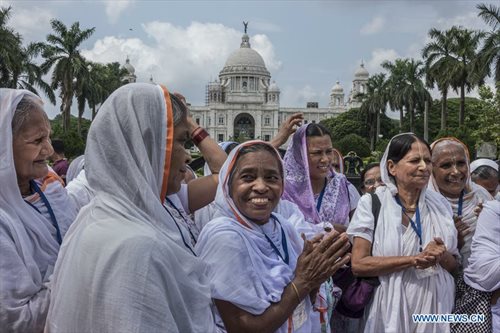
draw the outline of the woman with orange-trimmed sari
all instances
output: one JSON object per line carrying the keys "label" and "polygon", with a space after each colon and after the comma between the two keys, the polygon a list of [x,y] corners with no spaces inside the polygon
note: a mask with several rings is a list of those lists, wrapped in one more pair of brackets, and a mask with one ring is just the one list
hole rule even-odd
{"label": "woman with orange-trimmed sari", "polygon": [[216,332],[209,286],[205,276],[206,266],[194,253],[189,241],[189,232],[173,215],[172,211],[163,205],[166,196],[178,191],[185,172],[187,158],[184,145],[189,138],[185,105],[160,85],[136,83],[126,85],[116,90],[102,106],[89,131],[85,156],[85,168],[88,181],[95,194],[91,202],[82,209],[63,243],[55,268],[51,301],[46,327],[48,332]]}
{"label": "woman with orange-trimmed sari", "polygon": [[76,216],[76,210],[72,205],[61,180],[47,165],[47,159],[53,152],[50,139],[50,123],[43,109],[43,102],[39,97],[26,90],[0,89],[0,256],[0,325],[2,332],[42,332],[49,306],[50,292],[47,285],[52,273],[62,239]]}

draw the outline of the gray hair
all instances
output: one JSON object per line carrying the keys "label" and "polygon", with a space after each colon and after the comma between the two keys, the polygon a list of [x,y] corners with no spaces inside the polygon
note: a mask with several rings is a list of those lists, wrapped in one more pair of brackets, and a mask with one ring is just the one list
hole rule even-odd
{"label": "gray hair", "polygon": [[489,180],[487,179],[495,178],[495,179],[499,177],[499,173],[493,168],[489,166],[484,165],[479,167],[471,173],[471,178],[474,182],[478,179]]}
{"label": "gray hair", "polygon": [[12,136],[15,137],[17,136],[25,124],[30,118],[33,111],[41,111],[46,121],[49,122],[49,120],[46,114],[43,110],[43,104],[41,100],[37,97],[30,95],[25,95],[18,104],[14,113],[12,120]]}
{"label": "gray hair", "polygon": [[184,102],[178,98],[175,94],[170,94],[171,101],[172,103],[173,113],[173,117],[174,125],[176,125],[183,119],[187,116],[188,109]]}

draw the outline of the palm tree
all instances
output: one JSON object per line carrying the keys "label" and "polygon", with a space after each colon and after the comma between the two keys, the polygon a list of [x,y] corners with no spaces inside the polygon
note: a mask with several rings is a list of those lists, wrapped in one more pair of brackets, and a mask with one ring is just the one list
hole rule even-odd
{"label": "palm tree", "polygon": [[31,43],[25,48],[23,47],[18,61],[20,65],[19,70],[21,71],[13,73],[11,81],[11,88],[25,89],[39,95],[37,88],[42,90],[42,91],[49,99],[52,104],[56,105],[56,100],[54,92],[49,84],[43,80],[43,75],[47,74],[41,67],[32,60],[40,54],[40,43]]}
{"label": "palm tree", "polygon": [[11,7],[0,8],[0,86],[5,87],[11,87],[11,82],[12,71],[20,71],[20,65],[18,61],[21,53],[21,36],[11,28],[6,25],[10,17],[11,11]]}
{"label": "palm tree", "polygon": [[63,131],[66,133],[70,125],[70,116],[72,100],[74,95],[74,91],[77,73],[81,72],[83,67],[86,67],[86,63],[80,52],[79,48],[82,42],[89,38],[96,28],[81,30],[78,22],[73,23],[69,29],[60,21],[52,19],[51,24],[54,33],[47,36],[47,44],[45,42],[43,56],[46,60],[42,66],[46,71],[53,67],[51,87],[54,89],[60,88],[61,105],[61,109],[63,124]]}
{"label": "palm tree", "polygon": [[500,82],[500,8],[493,5],[480,4],[476,6],[480,11],[478,16],[482,18],[488,25],[492,26],[493,30],[485,34],[485,39],[482,47],[478,55],[477,60],[475,63],[476,72],[480,75],[479,79],[483,79],[491,74],[491,69],[493,69],[495,82]]}
{"label": "palm tree", "polygon": [[444,130],[447,126],[447,95],[453,79],[452,77],[453,69],[457,61],[453,56],[451,46],[452,48],[452,36],[450,30],[443,32],[432,27],[428,34],[432,41],[427,44],[422,51],[422,56],[425,60],[426,84],[428,88],[433,88],[435,84],[436,84],[442,96],[441,115],[441,130]]}
{"label": "palm tree", "polygon": [[409,114],[410,131],[414,133],[414,115],[416,110],[423,110],[426,101],[431,100],[431,96],[426,89],[422,79],[425,73],[422,61],[418,61],[406,58],[407,59],[398,59],[393,63],[387,61],[382,64],[382,67],[388,70],[390,74],[388,81],[389,105],[393,108],[400,109],[400,129],[402,132],[403,110],[403,106]]}
{"label": "palm tree", "polygon": [[478,55],[476,51],[479,44],[484,35],[483,32],[476,31],[454,26],[450,30],[453,42],[451,46],[454,56],[457,60],[452,73],[450,75],[453,77],[452,88],[456,91],[460,90],[459,126],[464,125],[465,111],[465,91],[469,92],[477,85],[482,84],[482,80],[475,80],[471,79],[471,75],[474,71],[473,62]]}
{"label": "palm tree", "polygon": [[393,62],[388,61],[384,61],[381,66],[389,72],[389,76],[386,82],[387,96],[388,96],[387,100],[391,109],[394,110],[399,110],[400,116],[400,132],[402,132],[404,113],[404,105],[399,98],[398,92],[401,87],[403,83],[404,78],[405,64],[403,59],[397,59]]}
{"label": "palm tree", "polygon": [[385,113],[386,107],[388,100],[387,87],[385,79],[385,74],[381,73],[371,76],[367,83],[367,88],[365,96],[364,94],[364,99],[360,109],[367,114],[367,121],[370,127],[370,148],[373,152],[375,148],[375,144],[377,140],[378,132],[378,128],[376,129],[379,125],[380,117],[379,119],[381,113]]}

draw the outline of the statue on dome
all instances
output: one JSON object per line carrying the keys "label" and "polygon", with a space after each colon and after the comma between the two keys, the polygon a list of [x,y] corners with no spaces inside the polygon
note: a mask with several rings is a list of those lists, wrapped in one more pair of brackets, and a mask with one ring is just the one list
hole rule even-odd
{"label": "statue on dome", "polygon": [[245,35],[247,33],[248,23],[250,22],[246,21],[248,22],[243,21],[244,29],[244,31]]}

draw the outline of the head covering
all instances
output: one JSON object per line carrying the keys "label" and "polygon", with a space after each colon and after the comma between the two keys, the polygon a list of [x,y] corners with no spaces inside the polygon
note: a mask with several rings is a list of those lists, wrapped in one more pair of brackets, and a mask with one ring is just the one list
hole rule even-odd
{"label": "head covering", "polygon": [[323,222],[329,222],[333,224],[347,224],[350,209],[348,183],[346,178],[343,174],[337,173],[331,168],[326,187],[323,195],[321,207],[319,213],[317,210],[315,197],[312,189],[309,172],[306,131],[308,125],[304,125],[299,127],[293,136],[290,144],[287,149],[284,159],[285,170],[287,171],[285,182],[285,188],[283,198],[297,204],[308,222],[316,224]]}
{"label": "head covering", "polygon": [[[438,324],[413,323],[407,319],[410,313],[450,313],[453,307],[455,287],[453,277],[439,264],[431,274],[431,278],[420,278],[416,275],[418,270],[411,268],[379,276],[380,286],[376,288],[372,301],[365,312],[365,332],[405,332],[419,331],[445,332],[448,325]],[[374,233],[374,218],[372,212],[372,203],[370,193],[362,196],[348,228],[347,233],[351,241],[356,237],[364,238],[373,244],[372,251],[373,256],[407,256],[419,254],[419,238],[411,226],[405,228],[402,224],[402,209],[395,200],[395,196],[398,192],[398,188],[393,178],[388,175],[387,164],[389,148],[394,138],[403,135],[415,135],[411,133],[404,133],[394,136],[387,146],[381,162],[381,177],[386,186],[377,187],[376,192],[381,202],[381,206],[376,228]],[[444,242],[448,251],[453,254],[458,254],[457,247],[457,234],[452,218],[452,214],[444,198],[440,194],[424,189],[420,193],[418,204],[422,228],[422,244],[423,248],[436,237],[440,237]],[[398,304],[396,312],[393,304]]]}
{"label": "head covering", "polygon": [[[477,222],[477,216],[474,210],[479,204],[492,199],[491,195],[483,187],[472,182],[470,172],[466,172],[466,180],[464,189],[465,191],[462,203],[462,222],[466,223],[471,231],[464,239],[464,244],[460,250],[462,257],[462,264],[464,268],[467,266],[469,257],[471,253],[471,245]],[[437,146],[449,144],[458,144],[464,149],[467,168],[470,169],[470,164],[469,152],[467,146],[457,138],[451,137],[446,137],[434,141],[431,145],[433,152]],[[460,200],[460,198],[453,198],[445,197],[451,206],[454,214],[458,215],[458,211]],[[435,192],[440,193],[438,185],[434,177],[432,175],[429,184],[429,188]]]}
{"label": "head covering", "polygon": [[172,157],[173,137],[173,109],[168,91],[160,86],[142,83],[135,83],[119,87],[103,104],[89,131],[85,156],[85,170],[89,185],[95,192],[95,198],[83,208],[63,243],[54,274],[51,304],[46,329],[51,332],[86,331],[125,331],[164,332],[175,331],[188,332],[215,331],[213,316],[210,310],[211,302],[209,287],[204,277],[205,265],[184,246],[177,223],[163,206]]}
{"label": "head covering", "polygon": [[[49,297],[48,289],[44,285],[52,271],[60,248],[55,236],[56,230],[51,221],[42,214],[33,209],[24,201],[18,186],[13,154],[12,119],[17,106],[25,95],[40,98],[27,90],[0,89],[0,181],[1,185],[0,198],[0,319],[0,326],[7,331],[42,331],[48,307]],[[68,204],[69,200],[56,175],[52,171],[49,175],[53,181],[50,185],[50,194],[45,191],[46,187],[37,181],[51,205],[63,235],[76,214]],[[41,202],[39,195],[36,194],[25,199]]]}
{"label": "head covering", "polygon": [[84,159],[84,155],[81,155],[77,157],[70,163],[66,176],[66,183],[69,184],[73,179],[77,177],[80,172],[84,169],[85,160]]}
{"label": "head covering", "polygon": [[498,172],[499,170],[499,165],[495,161],[488,159],[482,158],[474,161],[470,164],[470,172],[471,174],[478,168],[482,166],[488,166],[492,168]]}
{"label": "head covering", "polygon": [[[244,142],[231,151],[219,174],[219,182],[215,201],[216,205],[216,218],[207,224],[202,231],[198,240],[196,248],[202,259],[208,264],[213,298],[227,301],[248,312],[255,315],[260,315],[273,303],[280,301],[284,288],[293,280],[297,258],[302,248],[302,242],[291,224],[279,214],[274,213],[270,221],[263,225],[258,225],[250,221],[239,211],[229,193],[229,179],[234,169],[241,148],[257,144],[271,145],[259,140]],[[286,242],[289,258],[289,264],[285,263],[278,255],[264,235],[267,235],[280,252],[282,256],[286,257],[284,245]],[[285,323],[277,332],[287,332],[289,323]],[[311,304],[306,297],[307,314],[311,312]],[[311,331],[308,320],[303,327],[307,329],[303,332]],[[282,164],[278,151],[275,156],[282,168]],[[282,229],[286,240],[282,240]]]}

